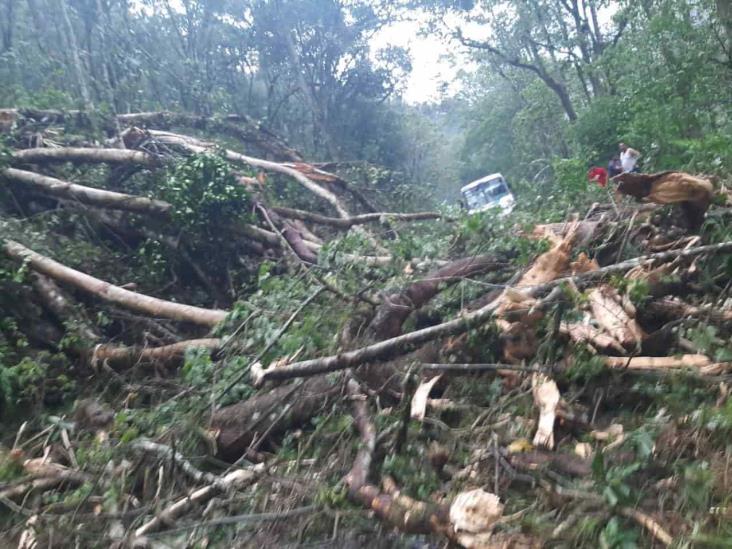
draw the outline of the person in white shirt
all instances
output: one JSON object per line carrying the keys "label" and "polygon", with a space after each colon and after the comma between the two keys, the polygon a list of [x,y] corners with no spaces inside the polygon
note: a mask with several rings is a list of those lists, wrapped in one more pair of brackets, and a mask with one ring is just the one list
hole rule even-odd
{"label": "person in white shirt", "polygon": [[632,172],[636,170],[636,164],[640,155],[638,151],[629,147],[623,143],[619,143],[620,154],[620,160],[623,172]]}

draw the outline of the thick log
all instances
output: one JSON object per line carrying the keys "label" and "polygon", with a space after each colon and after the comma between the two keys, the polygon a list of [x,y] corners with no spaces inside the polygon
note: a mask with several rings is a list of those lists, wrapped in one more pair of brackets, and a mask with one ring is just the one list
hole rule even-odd
{"label": "thick log", "polygon": [[119,304],[127,308],[153,316],[157,316],[212,327],[225,319],[228,313],[222,310],[207,309],[168,301],[127,290],[66,266],[54,260],[37,253],[14,241],[6,240],[3,245],[3,250],[11,257],[20,261],[27,261],[31,268],[56,280],[65,283],[92,294],[104,300]]}
{"label": "thick log", "polygon": [[399,335],[403,324],[412,312],[422,307],[443,289],[465,278],[491,271],[506,265],[504,261],[491,254],[461,259],[440,268],[428,274],[424,278],[413,283],[401,292],[391,294],[384,299],[369,327],[373,340],[381,340]]}
{"label": "thick log", "polygon": [[281,386],[259,394],[245,401],[224,407],[215,412],[211,421],[212,428],[217,434],[217,445],[219,457],[225,460],[234,461],[244,455],[256,437],[266,433],[267,437],[275,437],[307,421],[321,410],[328,409],[333,400],[341,391],[341,386],[338,380],[332,380],[325,377],[317,377],[298,383]]}
{"label": "thick log", "polygon": [[153,167],[159,164],[158,159],[148,153],[124,149],[113,149],[70,147],[59,147],[57,148],[33,148],[16,151],[11,155],[15,163],[23,163],[40,164],[58,162],[87,163],[130,164]]}
{"label": "thick log", "polygon": [[92,365],[105,363],[116,370],[122,370],[138,365],[152,365],[170,368],[179,366],[183,361],[187,350],[197,348],[202,348],[214,352],[221,348],[222,340],[218,338],[204,338],[183,341],[159,347],[133,347],[105,344],[96,346],[91,358]]}
{"label": "thick log", "polygon": [[[10,180],[27,185],[44,194],[109,210],[115,210],[148,215],[168,219],[173,207],[165,201],[99,189],[69,182],[46,176],[33,172],[11,168],[0,171],[0,175]],[[269,246],[278,247],[282,244],[276,234],[256,226],[247,224],[238,224],[231,227],[232,231],[248,238]],[[311,252],[316,250],[320,247],[311,241],[304,244]]]}
{"label": "thick log", "polygon": [[28,171],[11,168],[7,168],[0,173],[5,178],[28,186],[45,194],[62,198],[77,200],[85,204],[92,205],[97,207],[155,215],[168,216],[172,206],[167,202],[79,185],[51,177]]}
{"label": "thick log", "polygon": [[658,315],[668,318],[682,318],[687,317],[702,318],[711,322],[724,323],[732,321],[732,309],[716,308],[711,305],[705,305],[695,306],[678,299],[666,298],[654,301],[648,304],[647,309],[651,314]]}
{"label": "thick log", "polygon": [[713,186],[711,182],[704,178],[693,176],[683,172],[667,171],[653,174],[625,173],[619,175],[614,178],[618,183],[618,192],[632,196],[639,200],[645,199],[657,204],[669,204],[680,203],[687,219],[691,226],[695,228],[702,224],[704,217],[713,197]]}

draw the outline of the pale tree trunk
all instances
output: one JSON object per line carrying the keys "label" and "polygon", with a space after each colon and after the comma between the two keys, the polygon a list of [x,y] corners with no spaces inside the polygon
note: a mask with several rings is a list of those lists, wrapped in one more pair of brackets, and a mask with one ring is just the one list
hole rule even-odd
{"label": "pale tree trunk", "polygon": [[7,255],[17,260],[27,262],[30,268],[58,281],[95,295],[104,300],[115,303],[127,308],[153,316],[188,322],[209,327],[213,327],[226,318],[227,312],[222,310],[208,309],[176,303],[134,292],[127,290],[66,266],[54,260],[37,253],[16,242],[5,240],[2,249]]}
{"label": "pale tree trunk", "polygon": [[84,108],[90,113],[93,109],[93,105],[88,87],[86,81],[85,71],[81,59],[77,39],[68,11],[67,0],[61,0],[59,4],[71,52],[74,69],[81,96],[84,104]]}
{"label": "pale tree trunk", "polygon": [[732,0],[716,0],[716,4],[718,17],[724,29],[727,40],[727,54],[732,62]]}

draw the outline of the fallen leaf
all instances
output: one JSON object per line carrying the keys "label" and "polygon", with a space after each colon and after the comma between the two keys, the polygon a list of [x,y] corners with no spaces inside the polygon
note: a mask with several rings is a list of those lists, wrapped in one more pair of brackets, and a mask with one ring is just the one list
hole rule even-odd
{"label": "fallen leaf", "polygon": [[524,438],[520,438],[512,442],[508,445],[506,449],[508,453],[512,454],[531,451],[535,449],[531,442]]}

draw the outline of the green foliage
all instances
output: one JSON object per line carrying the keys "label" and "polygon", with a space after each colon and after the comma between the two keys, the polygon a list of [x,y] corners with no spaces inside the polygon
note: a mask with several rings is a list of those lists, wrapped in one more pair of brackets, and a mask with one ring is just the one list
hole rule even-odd
{"label": "green foliage", "polygon": [[714,362],[727,362],[732,361],[732,349],[727,338],[720,337],[719,330],[715,325],[698,323],[700,324],[685,330],[685,337],[691,341],[701,352],[711,357]]}
{"label": "green foliage", "polygon": [[440,487],[440,481],[433,468],[424,463],[420,465],[425,458],[419,454],[422,450],[422,445],[409,442],[402,454],[391,454],[385,458],[382,467],[382,474],[393,476],[409,495],[420,500],[429,500],[432,493]]}
{"label": "green foliage", "polygon": [[47,364],[40,363],[29,357],[24,357],[19,363],[9,367],[0,364],[0,403],[2,403],[0,410],[12,410],[21,404],[34,403],[39,403],[43,397],[42,386],[47,373]]}
{"label": "green foliage", "polygon": [[603,549],[636,549],[638,546],[637,542],[639,535],[637,529],[633,528],[629,528],[625,525],[616,517],[612,517],[607,523],[604,528],[600,533],[600,547]]}
{"label": "green foliage", "polygon": [[589,353],[584,346],[576,348],[572,351],[572,360],[571,365],[566,371],[566,375],[569,380],[581,383],[591,380],[597,377],[607,371],[602,358],[594,354]]}
{"label": "green foliage", "polygon": [[160,196],[172,205],[172,217],[177,224],[194,234],[201,233],[215,237],[217,229],[234,224],[251,218],[249,195],[242,185],[237,182],[227,162],[221,157],[208,154],[199,154],[185,159],[169,170],[166,177],[161,181],[157,190]]}

